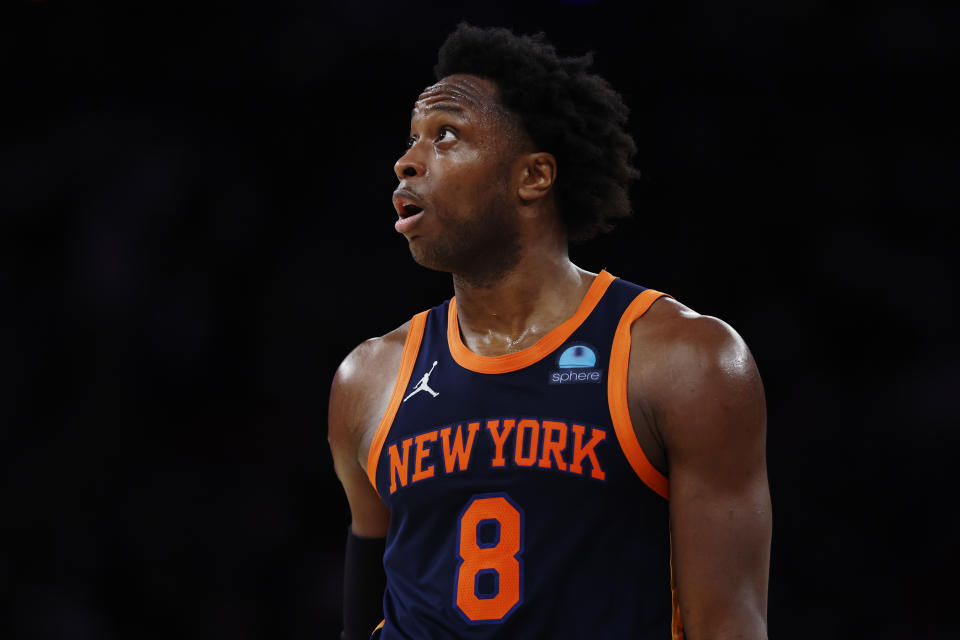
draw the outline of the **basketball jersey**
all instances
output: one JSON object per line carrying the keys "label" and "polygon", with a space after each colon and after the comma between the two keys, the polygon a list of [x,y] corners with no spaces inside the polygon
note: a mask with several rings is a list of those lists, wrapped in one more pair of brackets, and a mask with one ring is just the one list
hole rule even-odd
{"label": "basketball jersey", "polygon": [[461,342],[455,298],[415,316],[410,323],[394,391],[368,454],[368,476],[391,513],[383,561],[386,574],[381,640],[548,638],[554,640],[596,638],[678,639],[683,636],[671,583],[667,479],[649,463],[635,436],[627,408],[627,371],[630,348],[630,326],[662,293],[624,282],[603,271],[596,277],[575,314],[526,350],[494,357],[476,355]]}

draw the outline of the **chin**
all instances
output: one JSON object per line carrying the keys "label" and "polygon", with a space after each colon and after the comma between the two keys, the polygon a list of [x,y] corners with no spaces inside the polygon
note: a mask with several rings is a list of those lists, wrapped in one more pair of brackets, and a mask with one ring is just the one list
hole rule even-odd
{"label": "chin", "polygon": [[422,237],[417,237],[409,240],[409,247],[413,260],[419,265],[425,268],[437,271],[451,273],[455,271],[453,262],[445,252],[436,251],[436,247],[427,246]]}

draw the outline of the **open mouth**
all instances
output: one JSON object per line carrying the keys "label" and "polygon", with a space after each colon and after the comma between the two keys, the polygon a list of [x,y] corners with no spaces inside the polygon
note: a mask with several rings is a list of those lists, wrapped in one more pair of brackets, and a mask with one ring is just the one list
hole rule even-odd
{"label": "open mouth", "polygon": [[416,193],[402,186],[394,191],[392,201],[398,216],[397,225],[397,230],[406,229],[411,227],[424,211],[424,202],[417,193]]}
{"label": "open mouth", "polygon": [[417,214],[423,211],[423,208],[412,203],[406,203],[400,208],[398,212],[401,218],[409,217]]}

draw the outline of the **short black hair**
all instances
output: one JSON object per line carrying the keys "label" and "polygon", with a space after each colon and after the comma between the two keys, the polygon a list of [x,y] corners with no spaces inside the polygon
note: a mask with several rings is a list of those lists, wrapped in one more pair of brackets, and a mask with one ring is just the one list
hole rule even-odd
{"label": "short black hair", "polygon": [[630,164],[637,147],[625,127],[629,111],[621,97],[604,79],[588,70],[592,62],[592,54],[576,57],[560,57],[543,33],[519,36],[504,28],[480,28],[462,22],[448,37],[440,49],[434,70],[437,80],[455,74],[467,74],[489,79],[497,85],[502,104],[517,117],[538,150],[553,153],[559,166],[555,190],[558,207],[571,242],[584,241],[613,228],[613,219],[630,216],[629,185],[640,173]]}

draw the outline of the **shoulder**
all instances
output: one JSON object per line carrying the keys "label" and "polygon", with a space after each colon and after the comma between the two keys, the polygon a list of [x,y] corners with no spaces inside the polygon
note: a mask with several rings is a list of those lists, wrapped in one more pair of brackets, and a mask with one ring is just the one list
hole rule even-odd
{"label": "shoulder", "polygon": [[670,298],[661,298],[644,314],[642,322],[634,322],[631,328],[632,346],[643,350],[648,356],[652,353],[663,364],[669,364],[680,368],[680,372],[686,375],[695,375],[718,366],[733,375],[745,370],[751,358],[746,344],[742,338],[729,324],[718,318],[701,314]]}
{"label": "shoulder", "polygon": [[643,398],[644,404],[652,408],[659,434],[669,451],[671,443],[700,437],[706,429],[722,430],[733,424],[753,424],[762,429],[766,421],[763,388],[755,362],[744,340],[730,325],[716,317],[702,315],[670,298],[660,298],[631,328],[631,383],[632,391]]}
{"label": "shoulder", "polygon": [[404,346],[411,325],[409,321],[385,335],[366,340],[353,349],[340,364],[334,376],[330,391],[328,423],[329,427],[328,438],[332,449],[357,457],[365,467],[365,461],[361,453],[372,438],[389,401],[400,365]]}
{"label": "shoulder", "polygon": [[[340,364],[334,376],[333,388],[345,392],[366,386],[381,373],[382,365],[384,361],[396,357],[398,363],[410,326],[409,321],[383,336],[371,338],[361,343],[352,350]],[[378,362],[381,367],[377,367]]]}

